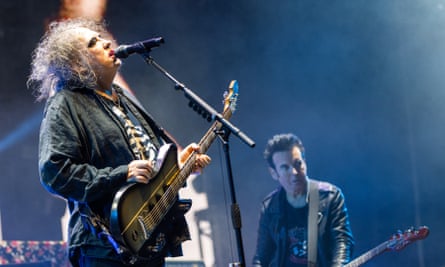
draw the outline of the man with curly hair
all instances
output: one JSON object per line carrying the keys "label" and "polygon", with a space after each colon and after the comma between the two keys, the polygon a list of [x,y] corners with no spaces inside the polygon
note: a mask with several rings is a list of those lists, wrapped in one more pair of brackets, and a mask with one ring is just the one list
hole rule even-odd
{"label": "man with curly hair", "polygon": [[[35,91],[37,100],[47,100],[40,131],[39,152],[39,168],[42,185],[50,192],[67,200],[70,213],[69,228],[69,257],[73,266],[103,267],[126,266],[164,266],[164,257],[182,255],[181,242],[190,238],[184,215],[186,209],[178,197],[177,202],[164,218],[161,229],[155,231],[155,244],[149,244],[142,255],[128,255],[125,245],[116,241],[109,232],[110,213],[114,198],[119,189],[129,184],[138,183],[148,184],[157,174],[156,160],[162,145],[176,142],[163,128],[158,125],[137,100],[134,95],[114,82],[121,60],[114,55],[114,41],[110,39],[104,23],[81,18],[58,21],[51,24],[33,53],[31,73],[27,85]],[[178,161],[181,166],[193,153],[197,156],[192,171],[198,172],[210,163],[210,157],[199,152],[199,146],[193,143],[178,152]]]}

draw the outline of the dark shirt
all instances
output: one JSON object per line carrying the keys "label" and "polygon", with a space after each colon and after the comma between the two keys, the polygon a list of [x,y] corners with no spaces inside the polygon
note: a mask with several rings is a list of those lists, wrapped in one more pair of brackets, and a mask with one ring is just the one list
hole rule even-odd
{"label": "dark shirt", "polygon": [[[350,225],[349,218],[343,194],[339,188],[329,183],[316,181],[318,183],[319,201],[319,208],[317,262],[317,266],[322,267],[340,267],[351,260],[352,252],[354,241]],[[280,267],[285,266],[289,248],[287,226],[285,222],[287,201],[284,189],[279,187],[268,195],[262,202],[257,235],[257,242],[255,254],[252,262],[254,267]]]}
{"label": "dark shirt", "polygon": [[288,204],[286,206],[286,217],[287,239],[287,247],[288,247],[286,255],[286,267],[307,267],[308,239],[307,226],[308,208],[308,204],[300,208],[295,208]]}

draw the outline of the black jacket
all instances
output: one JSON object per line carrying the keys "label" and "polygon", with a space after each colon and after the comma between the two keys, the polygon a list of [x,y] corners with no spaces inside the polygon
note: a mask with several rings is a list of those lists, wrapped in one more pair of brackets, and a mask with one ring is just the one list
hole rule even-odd
{"label": "black jacket", "polygon": [[[319,182],[319,213],[318,232],[317,267],[339,267],[350,261],[354,242],[351,229],[344,197],[340,189],[329,183],[323,182]],[[284,266],[286,251],[286,230],[283,224],[286,201],[287,202],[284,189],[280,187],[272,192],[263,200],[261,210],[258,230],[257,245],[255,255],[253,261],[253,266],[260,267],[279,267]]]}
{"label": "black jacket", "polygon": [[[123,126],[109,108],[101,102],[105,100],[89,89],[61,90],[49,99],[46,105],[40,131],[39,156],[39,167],[41,182],[47,190],[67,200],[70,211],[69,230],[69,249],[71,254],[80,248],[87,254],[100,258],[119,259],[117,254],[108,239],[99,237],[91,227],[88,219],[84,215],[91,211],[106,222],[110,216],[111,205],[115,194],[126,182],[128,169],[127,165],[136,158],[132,151]],[[121,99],[136,111],[135,116],[144,128],[155,134],[159,145],[166,139],[161,128],[154,123],[149,115],[139,108],[126,96],[120,94]],[[179,247],[173,249],[172,256],[180,255],[181,251]],[[180,231],[188,238],[188,231],[186,227]],[[184,226],[184,222],[181,218],[181,226]]]}

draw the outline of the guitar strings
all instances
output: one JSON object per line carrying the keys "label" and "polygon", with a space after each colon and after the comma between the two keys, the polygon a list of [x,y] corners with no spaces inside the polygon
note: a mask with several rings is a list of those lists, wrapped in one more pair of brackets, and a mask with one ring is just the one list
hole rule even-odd
{"label": "guitar strings", "polygon": [[[151,232],[161,221],[172,205],[178,191],[182,186],[188,176],[190,175],[192,167],[195,162],[196,152],[192,152],[190,157],[185,163],[183,167],[179,172],[179,176],[175,178],[169,187],[165,191],[158,202],[154,205],[153,209],[149,210],[147,215],[142,218],[145,227],[151,229],[145,229]],[[216,137],[216,131],[221,129],[222,125],[220,122],[216,121],[209,129],[200,141],[199,143],[201,151],[206,151],[209,147]],[[223,117],[231,117],[231,109],[229,108],[224,110]],[[181,170],[185,169],[187,170],[187,175],[181,174]],[[171,172],[172,168],[168,171]]]}

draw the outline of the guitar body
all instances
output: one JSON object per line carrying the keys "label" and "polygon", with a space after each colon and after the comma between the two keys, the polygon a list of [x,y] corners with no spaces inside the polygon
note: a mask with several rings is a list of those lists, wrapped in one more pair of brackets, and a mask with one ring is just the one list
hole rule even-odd
{"label": "guitar body", "polygon": [[[173,144],[166,144],[159,149],[155,169],[159,170],[148,184],[135,183],[124,186],[118,191],[114,197],[111,209],[110,222],[111,234],[114,240],[125,247],[133,257],[139,257],[150,258],[155,256],[165,248],[165,238],[174,227],[175,220],[170,220],[174,217],[178,217],[178,211],[183,215],[192,205],[182,200],[178,201],[178,192],[184,185],[187,179],[192,173],[198,151],[193,151],[179,167],[178,162],[178,154],[177,147]],[[233,112],[238,94],[238,87],[237,80],[232,80],[229,86],[229,90],[225,95],[225,104],[223,115],[224,119],[229,119]],[[202,138],[198,144],[200,148],[200,153],[205,153],[216,138],[216,132],[222,128],[221,122],[215,121]],[[176,205],[175,209],[171,208]]]}
{"label": "guitar body", "polygon": [[[157,163],[162,167],[154,178],[147,184],[136,183],[127,185],[119,190],[114,199],[112,205],[110,223],[112,235],[117,241],[126,245],[132,253],[141,256],[148,257],[152,254],[158,252],[162,244],[157,244],[156,240],[158,227],[163,218],[158,216],[162,216],[159,210],[160,201],[169,189],[169,185],[178,173],[179,169],[177,161],[177,150],[176,146],[172,144],[161,146]],[[164,213],[169,211],[174,201],[163,206]]]}

